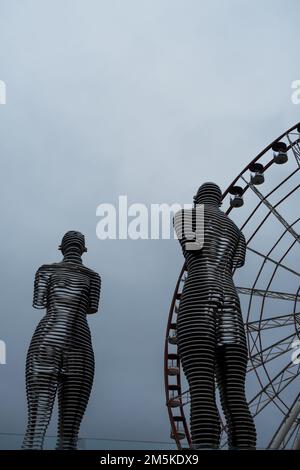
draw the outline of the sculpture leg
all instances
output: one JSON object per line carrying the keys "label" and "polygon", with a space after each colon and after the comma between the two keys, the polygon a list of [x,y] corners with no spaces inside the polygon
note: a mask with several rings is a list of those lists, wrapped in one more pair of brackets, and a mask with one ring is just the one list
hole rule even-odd
{"label": "sculpture leg", "polygon": [[67,450],[73,450],[77,448],[78,435],[80,426],[89,398],[93,382],[94,370],[94,358],[92,350],[78,350],[67,351],[64,355],[62,373],[60,379],[58,389],[59,413],[58,436],[56,449]]}
{"label": "sculpture leg", "polygon": [[246,345],[242,344],[228,344],[217,347],[217,371],[216,375],[220,392],[220,397],[228,428],[228,442],[229,448],[236,449],[244,449],[255,448],[256,442],[256,434],[254,422],[249,410],[245,394],[245,381],[247,362],[247,350]]}
{"label": "sculpture leg", "polygon": [[51,416],[57,388],[58,372],[58,358],[53,356],[52,352],[46,351],[36,354],[29,351],[26,368],[26,385],[28,408],[28,424],[22,447],[24,449],[42,449],[46,432]]}
{"label": "sculpture leg", "polygon": [[220,421],[215,399],[215,358],[216,338],[215,317],[214,313],[215,307],[212,305],[204,304],[202,309],[198,311],[199,304],[198,302],[197,311],[186,313],[182,310],[178,319],[178,347],[183,369],[189,384],[191,400],[191,411],[190,422],[192,442],[194,448],[217,448],[219,445],[220,433]]}

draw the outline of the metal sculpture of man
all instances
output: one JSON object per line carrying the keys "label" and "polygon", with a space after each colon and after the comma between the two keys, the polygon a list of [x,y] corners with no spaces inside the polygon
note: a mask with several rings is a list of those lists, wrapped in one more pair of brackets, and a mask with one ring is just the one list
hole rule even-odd
{"label": "metal sculpture of man", "polygon": [[[180,301],[177,324],[177,334],[178,350],[184,372],[189,383],[191,400],[191,435],[193,448],[218,448],[220,439],[220,423],[215,394],[215,379],[219,389],[221,402],[228,429],[228,444],[231,449],[256,448],[256,433],[254,423],[245,396],[245,379],[248,356],[246,340],[239,298],[233,282],[233,271],[245,264],[246,242],[243,234],[229,217],[220,209],[222,197],[221,189],[214,183],[204,183],[199,189],[194,199],[195,207],[175,213],[174,222],[175,230],[182,247],[187,269],[187,275]],[[199,208],[204,208],[203,227],[196,228]],[[194,248],[191,239],[191,233],[195,233]],[[202,229],[204,237],[202,246],[200,233]]]}
{"label": "metal sculpture of man", "polygon": [[28,425],[23,444],[23,449],[42,449],[46,432],[51,416],[56,393],[58,394],[59,414],[58,435],[56,448],[64,450],[76,449],[79,429],[89,398],[92,386],[94,373],[94,358],[89,327],[87,320],[87,314],[97,313],[100,294],[101,280],[99,275],[82,264],[82,254],[87,251],[84,236],[78,231],[69,231],[64,236],[59,248],[62,252],[64,259],[60,262],[41,266],[36,273],[34,288],[33,306],[38,309],[46,309],[46,314],[39,323],[32,338],[27,357],[26,366],[26,384],[28,408]]}

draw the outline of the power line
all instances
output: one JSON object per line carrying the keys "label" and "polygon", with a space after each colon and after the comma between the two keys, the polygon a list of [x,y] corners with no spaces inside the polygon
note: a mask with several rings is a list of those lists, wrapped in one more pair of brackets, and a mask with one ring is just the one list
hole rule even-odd
{"label": "power line", "polygon": [[[78,439],[81,440],[96,440],[100,441],[121,442],[139,443],[158,444],[175,445],[174,443],[170,442],[163,441],[143,440],[123,439],[102,438],[92,437],[82,437]],[[7,436],[17,436],[21,437],[25,435],[24,434],[18,433],[3,433],[3,431],[0,435]],[[52,435],[47,435],[46,438],[55,438],[58,436]]]}

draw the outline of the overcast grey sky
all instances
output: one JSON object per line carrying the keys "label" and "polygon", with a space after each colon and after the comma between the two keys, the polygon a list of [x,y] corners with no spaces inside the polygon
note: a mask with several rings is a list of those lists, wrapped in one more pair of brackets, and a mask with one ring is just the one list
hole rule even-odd
{"label": "overcast grey sky", "polygon": [[[210,0],[0,0],[0,79],[5,81],[7,89],[7,105],[0,105],[1,197],[1,319],[0,338],[7,342],[7,366],[0,366],[0,432],[23,433],[26,422],[24,363],[29,341],[42,313],[31,307],[34,272],[41,264],[59,260],[58,243],[66,230],[77,229],[85,233],[89,250],[85,258],[86,264],[101,274],[103,281],[101,311],[90,320],[96,359],[96,375],[91,399],[82,427],[82,436],[168,441],[170,428],[165,407],[163,388],[163,345],[168,309],[174,286],[182,261],[181,251],[175,240],[141,241],[99,241],[96,237],[96,207],[103,202],[116,204],[119,195],[127,195],[129,203],[189,203],[198,186],[206,180],[213,180],[225,188],[255,154],[283,131],[299,120],[300,107],[291,103],[291,82],[300,78],[299,65],[299,22],[300,6],[298,0]],[[48,432],[55,433],[57,423],[53,421]]]}

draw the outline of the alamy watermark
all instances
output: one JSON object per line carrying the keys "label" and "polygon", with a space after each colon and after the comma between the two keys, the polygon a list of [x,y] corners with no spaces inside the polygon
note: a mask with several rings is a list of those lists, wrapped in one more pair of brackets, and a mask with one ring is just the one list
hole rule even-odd
{"label": "alamy watermark", "polygon": [[0,365],[5,365],[6,363],[6,343],[2,340],[0,340]]}
{"label": "alamy watermark", "polygon": [[6,85],[4,81],[2,80],[0,80],[0,104],[6,104]]}
{"label": "alamy watermark", "polygon": [[294,350],[294,352],[292,354],[291,359],[293,363],[293,364],[298,365],[300,362],[300,341],[299,339],[294,341],[293,340],[292,347]]}
{"label": "alamy watermark", "polygon": [[294,80],[291,85],[292,90],[295,90],[292,92],[291,99],[292,103],[297,105],[300,104],[300,80]]}
{"label": "alamy watermark", "polygon": [[96,210],[96,216],[100,218],[96,227],[96,234],[98,238],[102,240],[109,239],[113,240],[118,239],[144,240],[173,239],[180,239],[184,237],[188,243],[187,249],[192,249],[194,250],[202,248],[204,240],[204,206],[201,204],[197,205],[194,214],[194,221],[193,223],[191,217],[193,204],[187,204],[181,205],[177,203],[169,204],[166,203],[146,205],[142,203],[135,203],[128,205],[128,200],[126,195],[120,195],[118,199],[118,206],[108,203],[99,204]]}

